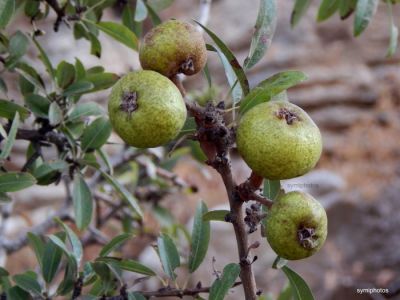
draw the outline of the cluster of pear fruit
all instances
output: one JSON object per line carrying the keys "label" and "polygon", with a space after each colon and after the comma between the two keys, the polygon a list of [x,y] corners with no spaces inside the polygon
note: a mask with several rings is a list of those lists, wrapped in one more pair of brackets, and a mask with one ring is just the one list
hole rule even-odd
{"label": "cluster of pear fruit", "polygon": [[[139,148],[148,148],[161,146],[173,140],[180,132],[185,122],[187,115],[186,107],[180,91],[171,79],[179,74],[194,75],[203,69],[207,60],[206,45],[202,35],[195,26],[189,23],[176,20],[170,20],[155,27],[146,34],[140,46],[139,57],[143,70],[128,73],[115,84],[109,96],[108,109],[111,123],[116,133],[129,145]],[[244,114],[239,123],[237,130],[237,148],[244,160],[255,173],[270,180],[288,179],[305,174],[314,167],[320,158],[322,147],[321,137],[319,129],[305,111],[290,102],[280,101],[271,101],[257,105]],[[292,260],[308,257],[320,249],[326,239],[327,231],[327,219],[326,212],[318,201],[308,194],[296,191],[280,195],[269,211],[267,217],[267,238],[273,250],[281,257]]]}

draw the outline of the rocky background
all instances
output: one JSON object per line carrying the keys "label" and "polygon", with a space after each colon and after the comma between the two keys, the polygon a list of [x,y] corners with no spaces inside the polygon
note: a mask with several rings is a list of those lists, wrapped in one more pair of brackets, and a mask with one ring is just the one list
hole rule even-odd
{"label": "rocky background", "polygon": [[[306,176],[283,182],[285,190],[307,190],[323,203],[327,210],[329,219],[329,236],[324,248],[312,258],[289,264],[310,284],[317,299],[383,299],[382,295],[357,295],[356,288],[394,288],[399,286],[400,270],[400,112],[400,51],[391,59],[384,58],[389,38],[389,28],[385,7],[381,4],[378,14],[365,33],[359,38],[352,37],[352,18],[342,23],[337,16],[321,24],[316,23],[317,2],[294,30],[290,28],[289,20],[293,1],[279,1],[279,20],[272,46],[264,58],[248,75],[252,85],[281,70],[298,69],[309,75],[309,81],[289,91],[289,99],[308,111],[322,131],[324,142],[324,154],[316,169]],[[85,41],[74,41],[69,28],[63,26],[59,34],[52,33],[51,23],[39,25],[48,32],[41,41],[55,63],[63,59],[72,62],[77,56],[87,65],[103,65],[105,69],[120,74],[139,67],[137,54],[102,35],[103,53],[101,60],[89,55],[89,44]],[[230,47],[241,61],[246,57],[257,12],[259,1],[220,0],[213,2],[209,25]],[[190,196],[168,197],[164,204],[171,209],[181,222],[190,225],[190,216],[200,197],[211,207],[224,207],[227,202],[222,184],[214,171],[185,156],[179,161],[176,171],[182,178],[199,186],[199,193]],[[15,195],[12,221],[5,232],[12,235],[41,220],[64,195],[63,187],[52,186],[31,188]],[[226,263],[237,261],[233,232],[229,224],[215,223],[213,227],[211,246],[206,260],[194,277],[206,284],[212,281],[212,256],[217,257],[216,268],[221,270]],[[260,259],[254,264],[259,288],[277,295],[285,282],[282,273],[270,268],[276,255],[263,243],[255,252]],[[163,18],[192,19],[198,17],[197,0],[176,0],[174,5],[161,14]],[[6,259],[2,254],[2,262],[14,273],[34,265],[33,251],[25,249]],[[137,241],[124,248],[125,255],[138,257],[147,263],[159,267],[151,248]],[[220,86],[221,96],[226,92],[224,72],[219,60],[211,53],[210,67],[214,82]],[[243,180],[250,172],[240,160],[234,159],[236,179]],[[186,81],[187,90],[202,88],[204,83],[201,75]],[[26,144],[20,142],[15,152],[21,151],[20,159],[15,155],[12,164],[21,165]],[[15,20],[14,27],[28,31],[29,25],[24,20]],[[243,299],[240,289],[236,289],[228,299]],[[86,254],[88,258],[96,254],[99,248],[91,247]],[[99,94],[95,100],[105,104],[106,94]],[[106,18],[118,18],[118,10],[109,12]],[[253,240],[260,240],[260,232],[252,234]],[[144,288],[155,288],[150,281]],[[399,20],[400,12],[397,8],[395,20]],[[31,58],[37,55],[31,48]]]}

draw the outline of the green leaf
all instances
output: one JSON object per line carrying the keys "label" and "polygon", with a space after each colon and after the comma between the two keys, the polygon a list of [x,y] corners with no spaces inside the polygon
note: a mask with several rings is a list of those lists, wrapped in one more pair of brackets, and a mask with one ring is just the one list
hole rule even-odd
{"label": "green leaf", "polygon": [[299,71],[285,71],[276,74],[268,78],[260,83],[254,88],[251,91],[241,102],[240,107],[240,113],[243,114],[250,109],[256,105],[271,100],[272,97],[280,93],[293,86],[298,84],[307,79],[307,76],[303,73]]}
{"label": "green leaf", "polygon": [[8,90],[7,86],[5,82],[1,77],[0,80],[0,92],[5,93],[3,94],[7,94]]}
{"label": "green leaf", "polygon": [[0,117],[4,117],[12,121],[17,111],[22,120],[24,120],[29,117],[30,113],[27,109],[15,103],[8,100],[6,100],[0,99]]}
{"label": "green leaf", "polygon": [[66,256],[70,256],[69,249],[68,250],[67,246],[64,241],[63,241],[58,237],[55,235],[49,235],[48,238],[61,250],[63,251]]}
{"label": "green leaf", "polygon": [[147,17],[147,15],[148,11],[146,6],[143,0],[137,0],[136,5],[134,20],[137,22],[141,22],[145,20]]}
{"label": "green leaf", "polygon": [[113,166],[109,156],[106,151],[105,152],[102,148],[98,148],[97,150],[96,148],[96,152],[100,157],[101,159],[104,163],[107,168],[107,170],[112,177],[114,171]]}
{"label": "green leaf", "polygon": [[72,247],[72,254],[75,259],[78,267],[83,256],[83,250],[82,245],[80,240],[73,230],[58,218],[57,217],[56,222],[62,226],[66,233],[69,241]]}
{"label": "green leaf", "polygon": [[36,279],[28,273],[23,273],[25,274],[20,274],[13,276],[13,279],[16,284],[21,288],[26,291],[37,296],[41,296],[41,287]]}
{"label": "green leaf", "polygon": [[56,102],[52,102],[50,105],[48,114],[49,118],[49,121],[52,126],[55,126],[61,123],[63,119],[63,115],[62,111],[60,107]]}
{"label": "green leaf", "polygon": [[8,289],[7,288],[6,295],[7,299],[14,300],[24,300],[31,299],[30,295],[26,291],[22,289],[18,286],[14,286]]}
{"label": "green leaf", "polygon": [[111,125],[108,119],[104,117],[100,117],[95,120],[87,127],[85,129],[82,136],[81,143],[81,147],[83,151],[87,151],[99,148],[106,143],[112,131]]}
{"label": "green leaf", "polygon": [[233,263],[229,264],[224,267],[222,276],[220,278],[215,280],[210,289],[209,300],[223,300],[228,292],[229,290],[234,284],[236,280],[240,273],[240,266],[237,264]]}
{"label": "green leaf", "polygon": [[203,221],[221,221],[225,222],[225,217],[231,212],[227,210],[214,210],[208,212],[203,215]]}
{"label": "green leaf", "polygon": [[40,88],[44,90],[45,90],[45,85],[43,80],[41,77],[33,67],[21,61],[16,65],[15,70],[29,82],[36,87]]}
{"label": "green leaf", "polygon": [[15,12],[16,8],[16,1],[14,0],[0,0],[0,28],[3,29],[5,28],[13,16]]}
{"label": "green leaf", "polygon": [[133,235],[124,233],[115,237],[108,243],[104,246],[100,252],[99,256],[103,257],[106,256],[114,250],[119,247],[126,241],[132,237],[132,236]]}
{"label": "green leaf", "polygon": [[260,61],[268,49],[271,43],[275,30],[277,22],[277,9],[276,0],[260,0],[260,5],[258,15],[255,26],[255,31],[252,38],[249,54],[244,63],[244,69],[250,69]]}
{"label": "green leaf", "polygon": [[81,80],[74,83],[67,87],[63,92],[63,96],[67,97],[69,96],[81,94],[91,91],[94,87],[94,84],[90,82],[85,80]]}
{"label": "green leaf", "polygon": [[208,45],[208,49],[217,52],[223,65],[226,77],[228,81],[229,85],[231,89],[229,94],[232,94],[233,99],[235,104],[236,103],[242,99],[243,95],[243,91],[241,87],[238,83],[238,79],[233,67],[226,57],[222,51],[215,47],[211,45]]}
{"label": "green leaf", "polygon": [[40,2],[36,1],[26,1],[24,9],[25,15],[31,18],[33,18],[40,12],[39,8],[40,6]]}
{"label": "green leaf", "polygon": [[217,35],[208,29],[208,28],[197,22],[196,22],[198,25],[202,27],[215,43],[221,52],[223,53],[227,60],[230,64],[238,80],[240,86],[243,92],[243,95],[247,95],[249,91],[249,84],[246,76],[243,70],[238,61],[232,52]]}
{"label": "green leaf", "polygon": [[149,276],[155,276],[156,274],[155,272],[146,266],[134,260],[125,260],[117,258],[111,257],[101,257],[96,259],[97,262],[103,262],[107,264],[117,265],[120,269],[131,272],[136,273],[137,273]]}
{"label": "green leaf", "polygon": [[125,26],[124,25],[112,22],[104,22],[94,23],[90,22],[93,24],[100,30],[128,47],[134,50],[138,50],[138,40],[134,33]]}
{"label": "green leaf", "polygon": [[33,37],[33,41],[39,51],[40,55],[39,56],[41,60],[45,66],[46,69],[51,78],[53,79],[57,76],[55,76],[55,71],[46,53],[35,37]]}
{"label": "green leaf", "polygon": [[345,19],[351,15],[354,11],[357,3],[357,0],[341,0],[340,3],[339,7],[339,11],[341,18],[341,19]]}
{"label": "green leaf", "polygon": [[73,65],[67,62],[63,61],[62,60],[57,67],[56,74],[57,83],[59,87],[63,89],[67,87],[74,82],[75,78],[75,69]]}
{"label": "green leaf", "polygon": [[143,218],[143,214],[138,202],[130,192],[113,177],[101,170],[100,171],[102,175],[114,188],[125,201],[130,204],[130,205],[139,216],[141,218]]}
{"label": "green leaf", "polygon": [[[62,255],[62,251],[56,244],[49,240],[46,244],[44,250],[42,260],[43,265],[42,268],[42,272],[43,278],[46,283],[51,283],[51,282],[56,274],[61,260]],[[63,241],[65,240],[65,233],[59,232],[54,235]]]}
{"label": "green leaf", "polygon": [[280,181],[278,180],[270,180],[264,179],[263,193],[265,197],[266,197],[271,200],[276,200],[276,199],[279,194],[281,186],[280,185]]}
{"label": "green leaf", "polygon": [[[291,26],[294,27],[298,24],[300,20],[305,14],[309,7],[311,3],[311,0],[296,0],[291,16]],[[344,0],[347,1],[349,0]]]}
{"label": "green leaf", "polygon": [[354,22],[354,36],[359,36],[367,27],[369,23],[372,19],[377,10],[378,2],[380,1],[376,0],[358,0],[355,13]]}
{"label": "green leaf", "polygon": [[289,280],[290,282],[293,294],[295,300],[313,300],[314,298],[312,293],[306,282],[305,282],[303,278],[287,266],[284,266],[282,269],[285,274]]}
{"label": "green leaf", "polygon": [[90,223],[92,218],[93,204],[91,192],[88,186],[80,174],[76,174],[73,184],[73,191],[72,196],[74,207],[75,219],[77,227],[81,230],[85,229]]}
{"label": "green leaf", "polygon": [[119,78],[119,76],[113,73],[91,73],[93,74],[88,74],[84,79],[84,80],[92,83],[94,87],[91,91],[92,92],[107,89],[113,86],[115,83]]}
{"label": "green leaf", "polygon": [[35,184],[36,182],[35,178],[29,173],[9,172],[7,173],[0,174],[0,192],[13,192],[21,190],[29,187]]}
{"label": "green leaf", "polygon": [[158,12],[167,8],[173,4],[174,0],[147,0],[148,5],[152,7],[151,8]]}
{"label": "green leaf", "polygon": [[78,268],[76,262],[74,258],[70,256],[68,256],[67,263],[64,274],[64,277],[57,289],[57,294],[60,295],[65,295],[72,291],[74,288],[75,284],[77,280]]}
{"label": "green leaf", "polygon": [[151,6],[146,3],[146,6],[148,10],[148,13],[150,17],[154,27],[157,26],[162,23],[162,21],[160,17],[155,10]]}
{"label": "green leaf", "polygon": [[40,268],[43,268],[43,262],[42,262],[45,246],[45,245],[41,238],[37,235],[33,233],[29,232],[27,234],[27,238],[29,242],[29,244],[33,250],[35,254],[37,260],[39,264]]}
{"label": "green leaf", "polygon": [[29,40],[21,31],[17,31],[11,38],[9,43],[9,47],[10,57],[18,59],[25,55],[29,45]]}
{"label": "green leaf", "polygon": [[293,294],[292,289],[290,283],[291,282],[287,282],[287,283],[283,288],[280,293],[277,299],[278,300],[292,300]]}
{"label": "green leaf", "polygon": [[339,8],[339,5],[341,0],[323,0],[321,4],[320,5],[317,18],[317,21],[320,22],[325,20],[332,16]]}
{"label": "green leaf", "polygon": [[196,210],[192,232],[191,252],[190,253],[188,265],[190,273],[193,273],[200,265],[204,259],[206,255],[208,248],[210,237],[210,225],[208,221],[203,221],[203,216],[208,210],[206,205],[204,202],[200,202]]}
{"label": "green leaf", "polygon": [[174,280],[176,279],[176,275],[174,272],[175,269],[180,266],[180,259],[178,251],[172,239],[166,234],[162,234],[157,240],[158,250],[161,261],[164,271],[168,277]]}
{"label": "green leaf", "polygon": [[0,267],[0,277],[9,276],[9,272],[5,269],[2,267]]}
{"label": "green leaf", "polygon": [[101,43],[100,42],[98,38],[93,33],[89,32],[88,35],[91,44],[91,48],[90,52],[93,56],[94,55],[99,58],[101,57],[102,49]]}
{"label": "green leaf", "polygon": [[390,26],[390,39],[389,46],[386,53],[386,57],[390,57],[393,56],[396,51],[398,42],[398,35],[399,35],[397,26],[395,24],[393,18],[393,14],[391,1],[388,1],[387,3],[388,11]]}
{"label": "green leaf", "polygon": [[55,176],[56,176],[68,167],[68,165],[65,161],[61,160],[54,160],[56,161],[52,161],[44,163],[39,166],[33,170],[33,173],[32,173],[37,180],[39,185],[40,184],[45,184],[54,181],[52,181]]}
{"label": "green leaf", "polygon": [[48,99],[37,94],[30,94],[25,97],[25,102],[28,107],[37,117],[48,118],[48,114],[51,102]]}
{"label": "green leaf", "polygon": [[77,80],[78,81],[82,79],[86,76],[86,71],[84,66],[82,62],[77,58],[75,58],[75,72],[76,72],[75,76]]}
{"label": "green leaf", "polygon": [[73,122],[78,120],[82,118],[82,117],[95,116],[103,115],[104,113],[103,108],[102,110],[101,106],[94,102],[89,102],[85,103],[79,104],[73,108],[69,114],[68,119],[68,121]]}
{"label": "green leaf", "polygon": [[14,144],[18,129],[19,123],[19,114],[20,113],[16,112],[9,132],[3,147],[0,154],[0,162],[6,159],[10,155],[12,148]]}

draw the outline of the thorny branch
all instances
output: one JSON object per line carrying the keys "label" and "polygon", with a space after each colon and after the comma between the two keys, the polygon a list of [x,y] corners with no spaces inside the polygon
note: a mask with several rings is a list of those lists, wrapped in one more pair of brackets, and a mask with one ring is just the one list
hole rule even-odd
{"label": "thorny branch", "polygon": [[187,108],[195,119],[197,127],[197,131],[196,138],[199,142],[202,149],[208,159],[206,163],[216,169],[221,176],[225,186],[229,200],[230,206],[230,212],[228,220],[232,223],[235,232],[241,270],[240,277],[242,282],[246,300],[253,300],[257,299],[258,292],[251,264],[253,263],[249,258],[249,250],[254,246],[249,246],[245,220],[243,212],[243,203],[252,200],[261,201],[270,206],[269,200],[257,195],[254,191],[258,190],[262,182],[262,178],[254,174],[245,182],[240,185],[236,185],[233,179],[229,154],[230,148],[234,145],[235,135],[234,130],[227,127],[224,120],[224,105],[222,101],[221,103],[215,106],[210,103],[203,108],[191,103],[187,103]]}

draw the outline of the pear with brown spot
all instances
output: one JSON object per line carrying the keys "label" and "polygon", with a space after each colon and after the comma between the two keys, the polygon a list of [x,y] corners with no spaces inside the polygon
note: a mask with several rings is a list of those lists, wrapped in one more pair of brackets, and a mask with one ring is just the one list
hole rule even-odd
{"label": "pear with brown spot", "polygon": [[267,179],[276,180],[287,179],[303,175],[314,168],[320,157],[322,149],[322,141],[319,129],[306,112],[299,107],[291,103],[283,101],[271,101],[256,105],[245,114],[240,121],[237,132],[237,147],[241,155],[250,168],[257,174]]}
{"label": "pear with brown spot", "polygon": [[290,260],[296,260],[308,257],[316,253],[323,245],[327,236],[327,216],[325,211],[321,204],[309,194],[303,192],[295,191],[280,196],[273,204],[267,215],[266,226],[266,231],[267,239],[272,249],[281,257]]}
{"label": "pear with brown spot", "polygon": [[154,71],[142,70],[143,71],[132,72],[127,74],[118,81],[114,86],[109,97],[108,108],[111,123],[116,133],[129,145],[139,148],[148,148],[157,147],[165,144],[174,139],[179,133],[185,122],[187,113],[185,104],[180,92],[171,80]]}
{"label": "pear with brown spot", "polygon": [[170,78],[180,73],[187,75],[194,75],[203,69],[206,63],[207,57],[206,45],[201,32],[199,32],[195,26],[189,23],[176,20],[170,20],[155,27],[146,34],[139,50],[139,57],[142,68],[158,72]]}

